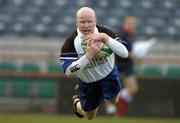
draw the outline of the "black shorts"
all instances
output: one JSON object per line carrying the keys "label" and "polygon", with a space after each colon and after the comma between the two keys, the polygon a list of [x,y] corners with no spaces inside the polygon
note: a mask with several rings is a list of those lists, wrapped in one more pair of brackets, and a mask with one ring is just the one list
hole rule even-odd
{"label": "black shorts", "polygon": [[86,83],[80,80],[78,82],[79,87],[80,91],[80,93],[79,93],[82,109],[85,111],[91,111],[98,107],[105,99],[109,100],[115,97],[120,91],[121,86],[120,83],[118,73],[113,73],[111,72],[108,76],[101,80],[91,83]]}

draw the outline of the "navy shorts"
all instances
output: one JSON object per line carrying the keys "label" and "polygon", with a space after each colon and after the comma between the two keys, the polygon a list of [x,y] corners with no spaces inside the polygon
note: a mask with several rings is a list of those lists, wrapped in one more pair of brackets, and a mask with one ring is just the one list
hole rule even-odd
{"label": "navy shorts", "polygon": [[98,107],[105,99],[109,100],[113,98],[120,92],[120,88],[121,88],[118,74],[117,70],[113,69],[113,70],[108,76],[101,80],[91,83],[86,83],[80,80],[78,80],[78,83],[80,91],[79,96],[80,96],[81,106],[84,111],[91,111]]}

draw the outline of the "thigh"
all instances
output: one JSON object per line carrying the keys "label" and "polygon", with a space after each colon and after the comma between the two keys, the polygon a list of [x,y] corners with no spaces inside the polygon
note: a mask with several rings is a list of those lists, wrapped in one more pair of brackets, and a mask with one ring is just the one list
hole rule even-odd
{"label": "thigh", "polygon": [[79,93],[81,105],[82,109],[87,112],[90,112],[96,109],[103,100],[103,96],[102,92],[103,94],[102,88],[100,82],[88,83],[80,82],[78,83],[79,87],[79,92],[81,93]]}
{"label": "thigh", "polygon": [[107,100],[111,100],[112,101],[117,100],[119,93],[121,88],[119,78],[118,80],[118,76],[117,78],[111,78],[104,82],[103,81],[104,86],[103,84],[104,89],[103,87],[104,90],[103,91],[104,98]]}

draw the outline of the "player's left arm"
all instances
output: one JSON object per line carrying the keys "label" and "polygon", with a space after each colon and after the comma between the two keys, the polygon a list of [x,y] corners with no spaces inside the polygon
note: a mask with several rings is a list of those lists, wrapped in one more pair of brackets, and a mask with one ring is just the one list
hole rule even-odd
{"label": "player's left arm", "polygon": [[127,58],[128,56],[128,51],[124,44],[122,44],[124,43],[117,40],[121,38],[118,38],[118,37],[114,39],[105,33],[97,33],[93,34],[90,34],[85,37],[85,40],[92,40],[93,38],[93,41],[100,41],[104,43],[110,48],[111,48],[112,51],[119,56],[123,58]]}

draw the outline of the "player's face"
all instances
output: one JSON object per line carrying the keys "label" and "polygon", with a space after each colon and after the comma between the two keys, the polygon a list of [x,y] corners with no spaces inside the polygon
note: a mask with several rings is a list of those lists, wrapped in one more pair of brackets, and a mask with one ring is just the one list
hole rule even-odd
{"label": "player's face", "polygon": [[85,35],[90,34],[94,32],[94,29],[96,25],[96,20],[95,15],[91,12],[85,12],[87,13],[83,13],[77,17],[76,24],[79,29],[83,35]]}

